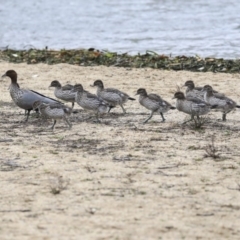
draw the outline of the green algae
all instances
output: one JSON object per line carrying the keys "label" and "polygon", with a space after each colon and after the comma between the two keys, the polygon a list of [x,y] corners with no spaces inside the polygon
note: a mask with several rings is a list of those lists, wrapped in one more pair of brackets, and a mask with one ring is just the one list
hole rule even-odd
{"label": "green algae", "polygon": [[196,72],[212,72],[235,73],[239,73],[240,69],[240,59],[205,58],[202,58],[198,56],[178,56],[174,57],[156,53],[152,51],[148,51],[144,54],[130,55],[126,53],[120,54],[115,52],[101,51],[93,49],[87,49],[69,50],[63,49],[58,51],[56,50],[50,50],[46,48],[42,50],[37,49],[19,50],[8,49],[0,51],[0,59],[6,61],[16,63],[21,63],[25,62],[28,64],[34,64],[41,63],[52,64],[65,63],[83,66],[99,66],[97,65],[112,66],[134,68],[150,68],[170,70],[180,71],[181,70],[186,70]]}

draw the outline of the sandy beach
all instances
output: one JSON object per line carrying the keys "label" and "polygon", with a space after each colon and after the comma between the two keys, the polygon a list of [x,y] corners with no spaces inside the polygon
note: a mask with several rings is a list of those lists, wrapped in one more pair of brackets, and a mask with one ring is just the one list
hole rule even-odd
{"label": "sandy beach", "polygon": [[[28,123],[23,123],[24,111],[16,106],[11,99],[8,88],[11,79],[5,78],[1,80],[0,113],[0,147],[1,151],[0,166],[1,193],[0,200],[0,239],[34,239],[55,240],[64,239],[124,240],[151,239],[240,239],[240,110],[229,113],[226,122],[220,121],[221,112],[212,111],[207,115],[206,124],[200,129],[195,129],[192,123],[181,125],[189,116],[176,110],[171,110],[165,114],[166,122],[162,124],[160,115],[156,115],[146,124],[142,123],[151,113],[139,104],[138,100],[126,102],[125,108],[128,113],[124,116],[120,107],[113,108],[112,113],[102,116],[100,124],[93,123],[94,114],[83,110],[76,104],[77,113],[71,115],[70,120],[73,126],[70,131],[64,121],[58,121],[53,132],[48,129],[52,121],[43,122],[32,113]],[[240,74],[210,73],[201,73],[182,71],[164,71],[147,68],[143,69],[108,67],[103,66],[93,67],[84,67],[65,64],[50,65],[42,64],[31,65],[23,64],[14,64],[1,61],[0,66],[0,75],[13,68],[18,74],[18,82],[21,88],[28,88],[54,98],[53,89],[47,89],[52,80],[58,80],[63,84],[69,83],[73,84],[80,83],[90,92],[95,93],[96,89],[90,86],[97,79],[101,79],[107,87],[117,88],[134,97],[138,88],[143,87],[149,92],[156,93],[175,106],[175,100],[171,100],[178,86],[182,86],[186,80],[193,80],[198,87],[210,83],[215,89],[233,99],[240,105]],[[206,153],[207,146],[212,145],[212,137],[218,158],[213,158]]]}

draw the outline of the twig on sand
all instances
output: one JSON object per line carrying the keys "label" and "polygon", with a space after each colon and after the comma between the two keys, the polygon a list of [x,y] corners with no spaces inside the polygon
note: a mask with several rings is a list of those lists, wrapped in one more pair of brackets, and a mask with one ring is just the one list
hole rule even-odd
{"label": "twig on sand", "polygon": [[159,174],[159,173],[165,176],[174,177],[185,177],[188,175],[184,173],[179,173],[169,174],[164,172],[160,170],[158,171],[154,174]]}
{"label": "twig on sand", "polygon": [[240,183],[237,183],[238,186],[236,188],[228,187],[227,188],[231,190],[236,190],[240,191]]}
{"label": "twig on sand", "polygon": [[4,213],[13,212],[31,212],[31,209],[18,209],[14,210],[0,210],[0,212],[4,212],[2,213],[6,212]]}
{"label": "twig on sand", "polygon": [[163,166],[156,168],[159,169],[163,169],[176,168],[182,165],[180,162],[176,164],[175,165]]}
{"label": "twig on sand", "polygon": [[13,142],[13,140],[11,139],[0,139],[0,142]]}

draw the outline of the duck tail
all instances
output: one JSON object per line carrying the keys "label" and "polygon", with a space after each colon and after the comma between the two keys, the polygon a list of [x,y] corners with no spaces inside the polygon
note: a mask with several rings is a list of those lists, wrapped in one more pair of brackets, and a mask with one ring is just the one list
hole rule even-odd
{"label": "duck tail", "polygon": [[33,90],[29,90],[32,92],[44,98],[47,98],[44,100],[48,101],[49,100],[53,102],[63,104],[62,102],[52,98],[44,95],[40,93]]}
{"label": "duck tail", "polygon": [[172,106],[169,108],[173,110],[177,108]]}
{"label": "duck tail", "polygon": [[129,97],[128,98],[128,99],[134,101],[132,100],[136,100],[136,99]]}
{"label": "duck tail", "polygon": [[236,105],[236,108],[240,108],[240,105]]}

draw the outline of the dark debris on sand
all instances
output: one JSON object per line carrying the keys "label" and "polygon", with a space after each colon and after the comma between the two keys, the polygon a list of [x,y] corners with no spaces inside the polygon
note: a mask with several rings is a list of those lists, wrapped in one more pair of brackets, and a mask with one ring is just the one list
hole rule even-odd
{"label": "dark debris on sand", "polygon": [[239,73],[240,69],[240,60],[216,58],[202,58],[198,56],[179,56],[173,57],[166,55],[157,53],[152,51],[148,51],[144,54],[130,55],[127,53],[120,54],[115,52],[103,51],[95,50],[94,48],[88,49],[83,49],[69,50],[63,49],[58,51],[56,50],[49,50],[47,47],[42,50],[37,49],[19,50],[7,49],[0,51],[0,59],[15,63],[20,63],[25,62],[29,64],[43,63],[50,64],[66,63],[71,64],[85,66],[95,66],[99,65],[123,67],[134,68],[144,68],[146,67],[158,69],[173,70],[179,71],[180,70],[186,70],[196,72],[212,72],[235,73]]}

